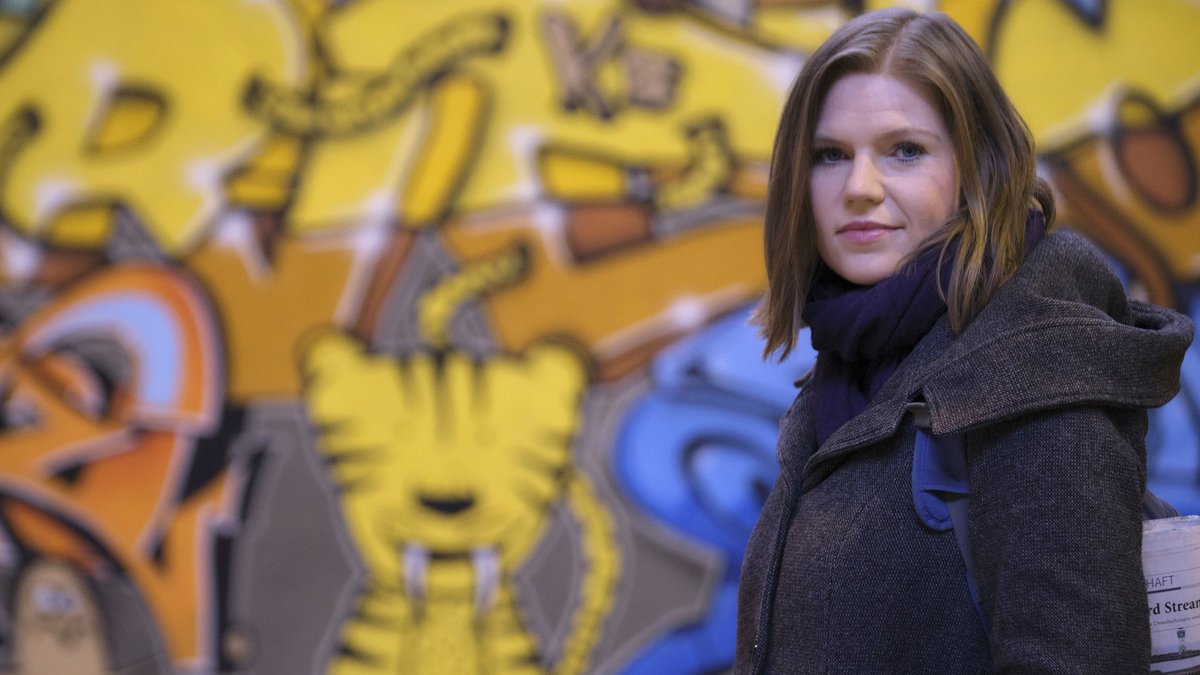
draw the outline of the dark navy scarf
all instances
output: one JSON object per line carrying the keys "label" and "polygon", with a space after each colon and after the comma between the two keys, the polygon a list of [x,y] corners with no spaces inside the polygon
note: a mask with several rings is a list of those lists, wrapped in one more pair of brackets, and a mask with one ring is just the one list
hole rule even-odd
{"label": "dark navy scarf", "polygon": [[[940,246],[926,251],[895,274],[871,286],[861,286],[850,283],[823,265],[810,291],[803,310],[803,320],[810,328],[813,346],[818,355],[813,382],[818,446],[850,419],[863,411],[903,360],[947,310],[938,288],[938,260],[942,258],[941,284],[948,284],[957,247],[953,241],[943,259]],[[1044,235],[1044,218],[1040,212],[1031,210],[1026,226],[1026,251],[1031,250]]]}

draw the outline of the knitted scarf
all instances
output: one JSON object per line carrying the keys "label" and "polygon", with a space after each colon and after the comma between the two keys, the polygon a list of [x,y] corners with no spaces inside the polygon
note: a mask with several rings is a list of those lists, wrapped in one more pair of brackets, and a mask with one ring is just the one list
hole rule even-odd
{"label": "knitted scarf", "polygon": [[[940,247],[933,247],[891,276],[871,286],[859,286],[846,281],[823,265],[811,289],[803,311],[803,320],[810,327],[813,347],[818,353],[813,383],[817,439],[819,445],[854,416],[863,411],[903,360],[947,310],[937,286]],[[1026,251],[1031,250],[1044,234],[1045,224],[1041,212],[1031,210],[1026,226]],[[952,242],[944,258],[940,276],[943,284],[948,283],[957,246]]]}

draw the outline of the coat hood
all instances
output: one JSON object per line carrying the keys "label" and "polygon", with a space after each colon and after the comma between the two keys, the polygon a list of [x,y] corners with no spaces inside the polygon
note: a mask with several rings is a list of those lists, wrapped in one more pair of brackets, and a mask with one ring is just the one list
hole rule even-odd
{"label": "coat hood", "polygon": [[930,367],[920,391],[929,407],[934,433],[953,433],[1041,410],[1083,404],[1094,404],[1124,407],[1154,407],[1167,403],[1180,389],[1180,365],[1193,336],[1192,321],[1178,312],[1130,299],[1100,253],[1080,236],[1069,233],[1054,233],[1036,247],[1022,267],[968,327]]}

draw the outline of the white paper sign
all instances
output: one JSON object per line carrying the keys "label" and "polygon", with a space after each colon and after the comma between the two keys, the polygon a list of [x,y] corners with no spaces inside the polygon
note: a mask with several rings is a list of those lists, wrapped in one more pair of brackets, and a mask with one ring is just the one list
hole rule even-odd
{"label": "white paper sign", "polygon": [[1151,640],[1151,673],[1200,674],[1200,516],[1182,516],[1144,522],[1143,550],[1142,557],[1150,614]]}

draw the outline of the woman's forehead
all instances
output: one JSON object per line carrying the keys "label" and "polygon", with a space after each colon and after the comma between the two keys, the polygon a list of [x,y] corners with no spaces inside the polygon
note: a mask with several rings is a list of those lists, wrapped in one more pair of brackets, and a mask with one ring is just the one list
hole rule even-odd
{"label": "woman's forehead", "polygon": [[891,75],[855,73],[841,77],[829,88],[817,113],[814,135],[833,133],[852,133],[870,127],[874,132],[885,128],[888,132],[908,129],[933,135],[946,135],[946,125],[939,111],[921,90]]}

